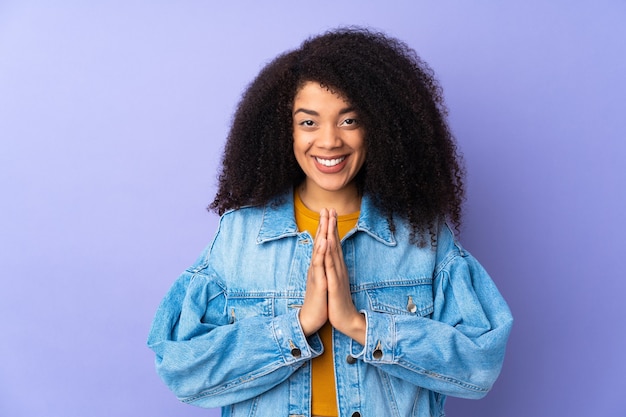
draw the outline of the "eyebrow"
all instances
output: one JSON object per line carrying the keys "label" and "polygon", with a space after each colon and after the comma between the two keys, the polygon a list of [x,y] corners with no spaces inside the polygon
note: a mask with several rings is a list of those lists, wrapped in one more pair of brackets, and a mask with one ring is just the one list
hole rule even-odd
{"label": "eyebrow", "polygon": [[[304,108],[300,108],[296,110],[295,110],[293,114],[294,116],[299,113],[303,113],[314,116],[319,116],[319,113],[313,110],[308,109]],[[354,107],[348,107],[341,109],[338,114],[342,115],[355,111]]]}

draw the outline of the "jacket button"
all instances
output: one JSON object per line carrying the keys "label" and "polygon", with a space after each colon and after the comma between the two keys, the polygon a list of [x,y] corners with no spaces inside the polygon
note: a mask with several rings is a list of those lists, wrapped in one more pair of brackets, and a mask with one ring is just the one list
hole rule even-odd
{"label": "jacket button", "polygon": [[346,361],[348,364],[352,364],[356,363],[357,359],[351,355],[350,354],[346,356]]}
{"label": "jacket button", "polygon": [[377,349],[373,351],[372,355],[374,359],[381,359],[383,356],[383,354],[382,350],[378,349]]}
{"label": "jacket button", "polygon": [[301,350],[298,348],[293,348],[291,351],[291,355],[296,358],[300,358],[301,356]]}
{"label": "jacket button", "polygon": [[352,417],[361,417],[361,413],[359,412],[354,412],[352,415]]}

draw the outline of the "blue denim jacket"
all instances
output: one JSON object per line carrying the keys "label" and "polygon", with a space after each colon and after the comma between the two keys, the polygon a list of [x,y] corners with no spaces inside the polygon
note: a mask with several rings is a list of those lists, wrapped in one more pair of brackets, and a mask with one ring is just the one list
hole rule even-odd
{"label": "blue denim jacket", "polygon": [[510,311],[491,279],[475,259],[457,243],[447,225],[440,226],[436,247],[419,247],[409,242],[410,230],[404,221],[395,218],[395,232],[367,196],[363,198],[360,217],[355,228],[344,237],[342,245],[350,278],[353,301],[366,318],[367,325],[365,346],[333,330],[333,346],[323,346],[317,334],[306,338],[299,324],[298,313],[303,300],[313,241],[308,232],[299,233],[294,218],[293,197],[287,194],[280,203],[263,207],[248,207],[223,214],[215,239],[193,266],[186,270],[173,285],[158,309],[147,343],[155,351],[157,372],[181,401],[203,407],[222,407],[223,417],[252,417],[311,416],[310,360],[331,348],[334,359],[339,415],[369,417],[444,416],[443,406],[446,395],[470,398],[482,398],[490,389],[500,371],[512,322]]}

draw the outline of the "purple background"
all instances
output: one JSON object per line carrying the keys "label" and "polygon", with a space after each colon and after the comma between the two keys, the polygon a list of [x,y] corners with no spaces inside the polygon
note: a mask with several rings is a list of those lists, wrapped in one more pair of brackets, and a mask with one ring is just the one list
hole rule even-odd
{"label": "purple background", "polygon": [[227,6],[198,1],[35,2],[3,0],[0,11],[0,416],[219,416],[219,410],[208,411],[179,403],[155,375],[152,352],[144,345],[154,311],[171,283],[212,238],[217,216],[204,211],[213,196],[219,154],[233,109],[243,88],[271,57],[298,44],[304,37],[341,24],[360,24],[379,28],[410,43],[435,70],[445,90],[451,126],[464,153],[469,174],[463,243],[488,269],[512,307],[516,320],[501,378],[486,399],[479,401],[449,399],[448,415],[465,417],[622,416],[626,409],[624,390],[626,313],[624,273],[625,193],[626,1],[571,2],[401,1],[232,2]]}

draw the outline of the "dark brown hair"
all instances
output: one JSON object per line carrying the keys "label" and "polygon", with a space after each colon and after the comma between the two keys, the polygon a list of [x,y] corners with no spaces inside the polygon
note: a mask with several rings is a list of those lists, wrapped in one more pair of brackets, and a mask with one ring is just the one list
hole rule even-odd
{"label": "dark brown hair", "polygon": [[223,155],[218,191],[209,208],[220,214],[247,205],[262,205],[300,183],[305,178],[293,155],[292,122],[292,105],[297,91],[305,82],[316,81],[341,94],[354,106],[365,132],[366,160],[356,180],[360,191],[368,194],[393,223],[393,218],[404,218],[410,223],[414,240],[423,242],[422,232],[429,231],[441,220],[451,221],[458,229],[461,218],[461,208],[464,195],[463,170],[454,140],[448,128],[442,91],[431,70],[405,43],[377,32],[359,28],[342,28],[308,39],[297,49],[278,56],[265,67],[247,88],[236,110]]}

